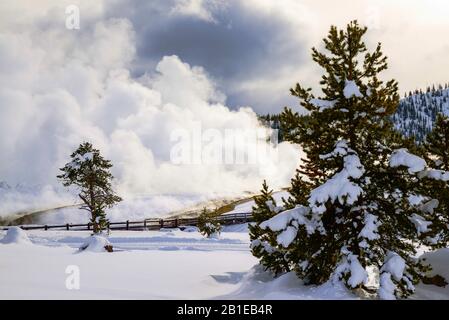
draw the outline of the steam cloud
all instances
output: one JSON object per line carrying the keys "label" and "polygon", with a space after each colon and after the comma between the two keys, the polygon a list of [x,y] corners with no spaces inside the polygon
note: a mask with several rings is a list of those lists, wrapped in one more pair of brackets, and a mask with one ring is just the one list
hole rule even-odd
{"label": "steam cloud", "polygon": [[182,129],[190,133],[199,122],[203,129],[215,129],[222,133],[227,129],[244,129],[257,130],[260,126],[255,113],[248,107],[232,110],[225,106],[226,96],[217,90],[213,81],[204,69],[184,63],[175,55],[165,57],[142,77],[135,79],[130,74],[129,67],[135,55],[135,36],[132,24],[126,19],[101,19],[101,7],[91,11],[80,30],[67,30],[62,22],[64,10],[50,10],[44,14],[39,10],[19,24],[9,21],[0,25],[0,179],[12,184],[21,183],[57,186],[58,169],[66,163],[71,152],[83,141],[90,141],[109,159],[113,161],[118,191],[125,197],[138,194],[237,194],[247,190],[256,191],[265,177],[273,188],[285,187],[298,164],[299,152],[297,148],[285,142],[278,145],[278,155],[263,159],[264,166],[245,164],[215,165],[205,164],[174,164],[170,159],[170,151],[173,146],[172,131]]}

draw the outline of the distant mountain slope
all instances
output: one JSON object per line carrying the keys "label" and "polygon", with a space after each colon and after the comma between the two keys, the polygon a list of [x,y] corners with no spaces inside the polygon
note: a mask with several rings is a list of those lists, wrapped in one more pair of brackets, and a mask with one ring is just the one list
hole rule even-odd
{"label": "distant mountain slope", "polygon": [[[436,86],[428,87],[426,91],[418,90],[409,93],[400,101],[397,112],[392,117],[392,119],[395,129],[408,137],[415,136],[416,141],[421,142],[431,130],[438,114],[443,113],[449,116],[449,83],[444,86],[440,85]],[[259,115],[259,119],[261,123],[268,127],[279,130],[279,142],[284,140],[283,130],[281,122],[278,114]]]}
{"label": "distant mountain slope", "polygon": [[397,112],[393,117],[393,121],[395,128],[406,136],[415,136],[416,141],[422,141],[428,133],[432,130],[436,117],[438,113],[443,113],[449,116],[449,91],[447,83],[444,87],[440,85],[438,88],[433,87],[426,90],[426,92],[416,91],[407,95],[400,102]]}

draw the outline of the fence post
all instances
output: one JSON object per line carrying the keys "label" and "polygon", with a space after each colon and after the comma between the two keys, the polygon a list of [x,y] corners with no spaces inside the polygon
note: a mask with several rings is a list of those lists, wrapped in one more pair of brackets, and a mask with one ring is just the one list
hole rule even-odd
{"label": "fence post", "polygon": [[69,224],[67,222],[66,227],[67,232],[69,229]]}
{"label": "fence post", "polygon": [[146,229],[146,224],[147,226],[146,220],[144,220],[144,229]]}
{"label": "fence post", "polygon": [[44,228],[44,230],[48,230],[48,225],[45,225]]}
{"label": "fence post", "polygon": [[126,223],[126,230],[129,230],[129,220],[127,220]]}
{"label": "fence post", "polygon": [[160,228],[163,228],[164,224],[164,220],[162,219],[160,219]]}
{"label": "fence post", "polygon": [[178,219],[176,218],[174,222],[174,226],[175,228],[178,227]]}
{"label": "fence post", "polygon": [[88,222],[87,225],[87,230],[90,230],[90,222]]}

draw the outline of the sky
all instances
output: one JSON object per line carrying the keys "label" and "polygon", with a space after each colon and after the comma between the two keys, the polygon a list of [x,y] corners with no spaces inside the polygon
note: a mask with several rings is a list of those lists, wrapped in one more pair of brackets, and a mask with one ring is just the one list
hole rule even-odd
{"label": "sky", "polygon": [[[282,0],[195,0],[127,1],[6,0],[0,3],[0,179],[11,183],[30,182],[44,184],[56,184],[55,177],[75,147],[83,140],[92,141],[115,165],[114,172],[123,190],[137,193],[148,192],[163,193],[189,190],[193,192],[257,190],[264,177],[276,187],[286,186],[298,163],[298,148],[287,143],[279,144],[279,154],[267,155],[265,166],[217,165],[204,166],[176,165],[170,159],[173,144],[170,135],[179,128],[190,133],[200,124],[203,128],[223,132],[227,129],[260,129],[256,113],[277,113],[286,105],[299,111],[298,102],[289,95],[289,90],[297,81],[316,90],[322,71],[310,60],[311,46],[322,48],[321,40],[332,24],[341,27],[354,18],[370,28],[365,38],[370,48],[381,41],[390,66],[383,78],[397,78],[402,93],[434,83],[447,83],[449,39],[449,4],[445,1],[395,0],[358,1]],[[80,28],[67,29],[68,5],[75,5],[79,10]]]}
{"label": "sky", "polygon": [[278,112],[285,106],[297,106],[297,101],[289,96],[289,90],[297,81],[318,90],[317,83],[321,74],[310,58],[310,47],[315,46],[319,47],[331,24],[342,26],[355,18],[368,27],[367,42],[373,44],[382,41],[385,53],[389,58],[390,67],[384,77],[397,79],[402,93],[436,83],[447,83],[449,39],[446,35],[449,30],[449,4],[443,0],[424,1],[420,0],[345,0],[332,2],[320,0],[250,0],[244,1],[226,0],[171,0],[157,1],[121,0],[99,1],[94,4],[89,1],[30,1],[14,1],[8,0],[1,3],[3,26],[10,26],[26,19],[39,17],[41,27],[45,27],[45,20],[60,15],[60,20],[64,19],[63,7],[72,3],[79,6],[81,20],[79,33],[89,32],[89,25],[99,20],[106,20],[111,18],[126,19],[133,31],[136,51],[129,69],[133,77],[151,74],[162,57],[175,54],[183,61],[195,66],[201,66],[226,96],[228,107],[249,106],[259,113]]}
{"label": "sky", "polygon": [[369,28],[366,41],[372,44],[383,42],[384,52],[389,58],[390,68],[385,77],[398,79],[402,93],[435,83],[448,81],[449,60],[446,56],[449,49],[449,39],[446,35],[449,30],[449,2],[442,0],[425,1],[421,0],[370,1],[350,0],[335,1],[311,0],[250,0],[246,1],[200,0],[168,1],[116,1],[114,5],[107,5],[106,10],[108,16],[126,17],[135,27],[137,43],[137,58],[133,64],[133,74],[137,75],[147,72],[162,56],[175,54],[189,64],[202,66],[217,82],[220,88],[226,93],[230,107],[248,105],[258,112],[277,112],[286,105],[295,106],[298,102],[289,96],[289,90],[297,81],[316,89],[321,70],[314,65],[310,57],[310,47],[321,47],[321,41],[332,24],[342,27],[351,20],[356,19]]}

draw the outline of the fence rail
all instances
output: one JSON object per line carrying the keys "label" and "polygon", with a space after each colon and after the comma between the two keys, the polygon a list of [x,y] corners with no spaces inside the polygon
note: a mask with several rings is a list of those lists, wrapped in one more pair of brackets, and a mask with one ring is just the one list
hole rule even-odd
{"label": "fence rail", "polygon": [[[187,226],[198,226],[198,218],[169,218],[165,219],[159,218],[150,218],[140,221],[136,221],[110,222],[109,227],[110,230],[133,230],[137,231],[146,230],[159,230],[162,228],[180,228],[182,229]],[[20,225],[19,227],[25,230],[48,230],[52,229],[59,230],[68,230],[77,231],[92,230],[92,226],[91,222],[86,224],[70,224],[48,225]],[[224,225],[229,225],[243,223],[252,221],[252,213],[234,213],[232,214],[224,214],[217,217],[219,222]],[[1,226],[0,230],[6,230],[11,226]]]}

